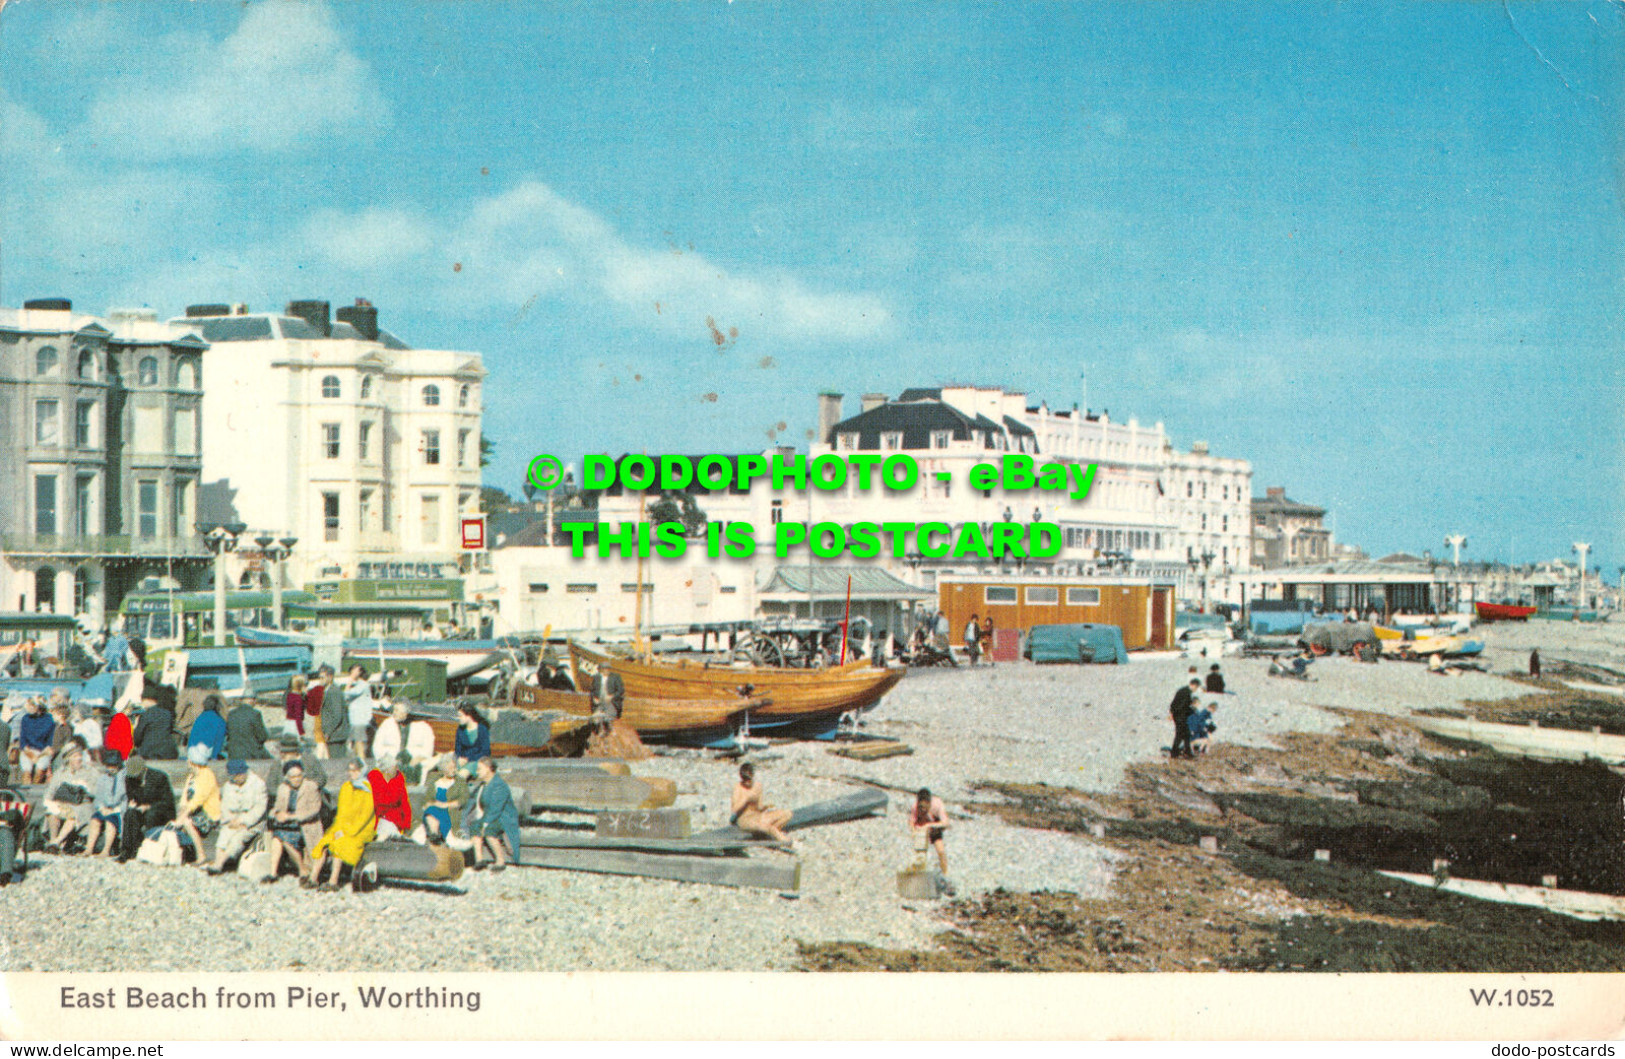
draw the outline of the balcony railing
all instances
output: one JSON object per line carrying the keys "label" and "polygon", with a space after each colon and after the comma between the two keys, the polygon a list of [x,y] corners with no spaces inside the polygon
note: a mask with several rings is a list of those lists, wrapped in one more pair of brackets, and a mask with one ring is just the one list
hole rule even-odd
{"label": "balcony railing", "polygon": [[192,557],[204,558],[210,554],[199,538],[152,537],[144,538],[127,535],[15,534],[2,534],[0,538],[0,551],[13,554],[113,556]]}

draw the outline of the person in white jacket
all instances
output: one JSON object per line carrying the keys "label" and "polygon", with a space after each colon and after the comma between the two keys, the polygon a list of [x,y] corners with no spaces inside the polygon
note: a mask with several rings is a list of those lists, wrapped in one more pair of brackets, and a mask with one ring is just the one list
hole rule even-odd
{"label": "person in white jacket", "polygon": [[372,724],[375,703],[372,687],[364,667],[358,664],[351,668],[349,681],[344,688],[347,716],[350,728],[350,745],[353,755],[358,758],[365,758],[367,750],[367,733]]}
{"label": "person in white jacket", "polygon": [[407,704],[398,702],[393,705],[391,716],[380,722],[372,743],[372,757],[375,763],[390,759],[396,760],[408,774],[409,782],[420,782],[424,770],[435,757],[433,730],[425,720],[409,721],[409,710]]}
{"label": "person in white jacket", "polygon": [[227,781],[220,789],[221,814],[217,833],[215,857],[206,870],[211,876],[224,871],[227,863],[241,854],[265,829],[268,806],[268,791],[264,780],[250,769],[244,759],[231,759],[227,765]]}

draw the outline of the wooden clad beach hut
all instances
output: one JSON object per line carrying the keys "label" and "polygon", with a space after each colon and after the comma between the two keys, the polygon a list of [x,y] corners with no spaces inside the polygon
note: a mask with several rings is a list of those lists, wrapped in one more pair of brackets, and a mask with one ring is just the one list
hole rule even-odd
{"label": "wooden clad beach hut", "polygon": [[950,617],[953,644],[959,645],[969,615],[992,616],[995,628],[1029,630],[1032,626],[1077,623],[1118,625],[1128,649],[1172,649],[1175,635],[1175,585],[1144,578],[1087,577],[944,576],[938,583],[939,608]]}

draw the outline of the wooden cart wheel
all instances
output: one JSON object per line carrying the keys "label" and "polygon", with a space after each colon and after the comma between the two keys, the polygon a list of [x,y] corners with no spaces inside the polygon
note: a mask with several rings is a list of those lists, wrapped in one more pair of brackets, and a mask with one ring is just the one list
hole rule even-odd
{"label": "wooden cart wheel", "polygon": [[751,653],[757,663],[766,666],[781,667],[785,665],[785,656],[781,647],[773,638],[764,635],[756,637],[751,648]]}

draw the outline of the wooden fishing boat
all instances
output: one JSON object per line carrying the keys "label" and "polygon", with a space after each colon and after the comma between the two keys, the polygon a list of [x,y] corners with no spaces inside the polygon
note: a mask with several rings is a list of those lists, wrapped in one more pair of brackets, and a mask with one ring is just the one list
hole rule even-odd
{"label": "wooden fishing boat", "polygon": [[1411,640],[1381,640],[1381,649],[1387,654],[1407,659],[1424,659],[1436,654],[1447,658],[1471,656],[1481,654],[1485,647],[1482,641],[1447,635],[1430,635]]}
{"label": "wooden fishing boat", "polygon": [[779,669],[749,665],[711,664],[688,661],[641,661],[596,651],[571,643],[569,651],[577,687],[588,686],[599,665],[607,665],[622,678],[629,703],[632,697],[696,700],[717,699],[732,696],[764,696],[770,701],[747,712],[748,725],[753,731],[800,726],[831,727],[845,713],[870,708],[905,676],[904,668],[877,668],[866,660],[824,669]]}
{"label": "wooden fishing boat", "polygon": [[[768,705],[768,697],[719,696],[713,699],[689,699],[657,698],[628,694],[624,697],[621,720],[632,727],[642,739],[681,739],[692,736],[706,739],[731,732],[738,728],[744,713]],[[592,711],[590,696],[584,692],[542,688],[519,684],[514,686],[513,701],[517,708],[529,710],[551,710],[578,717],[587,717]]]}
{"label": "wooden fishing boat", "polygon": [[[487,717],[490,723],[491,752],[494,757],[573,757],[580,755],[593,728],[587,718],[545,710],[493,710]],[[410,707],[409,721],[424,720],[435,734],[435,753],[451,753],[454,749],[459,717],[457,710],[450,706],[419,705]],[[375,718],[380,721],[389,715],[388,709],[375,709]]]}
{"label": "wooden fishing boat", "polygon": [[1536,607],[1501,603],[1477,602],[1475,608],[1478,619],[1485,622],[1502,621],[1525,621],[1536,612]]}

